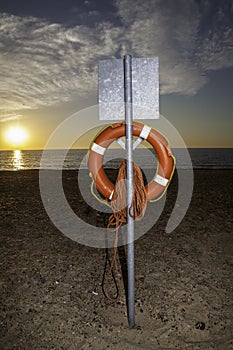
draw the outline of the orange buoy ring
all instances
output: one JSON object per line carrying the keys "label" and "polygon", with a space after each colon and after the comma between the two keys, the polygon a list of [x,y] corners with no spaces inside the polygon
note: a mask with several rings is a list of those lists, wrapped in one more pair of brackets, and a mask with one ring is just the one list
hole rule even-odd
{"label": "orange buoy ring", "polygon": [[[145,186],[147,198],[148,201],[154,200],[164,192],[167,188],[173,175],[175,164],[175,159],[172,154],[168,142],[164,136],[156,130],[141,123],[133,122],[133,135],[147,140],[153,147],[158,157],[158,165],[156,173],[153,179]],[[108,178],[103,168],[103,161],[104,153],[111,143],[121,137],[125,136],[125,123],[115,123],[107,127],[100,133],[99,133],[91,145],[88,161],[88,167],[96,188],[106,199],[111,200],[114,190],[114,185]]]}

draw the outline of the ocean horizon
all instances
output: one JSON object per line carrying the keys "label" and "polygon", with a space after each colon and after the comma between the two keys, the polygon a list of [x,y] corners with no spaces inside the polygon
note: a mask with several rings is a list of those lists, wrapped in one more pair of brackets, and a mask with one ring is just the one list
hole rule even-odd
{"label": "ocean horizon", "polygon": [[[68,150],[59,149],[55,150],[48,150],[43,154],[44,150],[14,150],[8,151],[6,150],[0,151],[0,171],[8,171],[42,169],[57,169],[69,170],[86,169],[87,165],[88,149],[72,149]],[[177,167],[185,169],[191,167],[195,169],[233,169],[233,148],[192,148],[186,149],[178,148],[174,148],[173,153],[177,161]],[[142,148],[134,150],[134,161],[142,168],[154,168],[157,164],[157,159],[155,153],[152,149]],[[109,149],[106,153],[104,159],[104,166],[107,168],[117,169],[121,161],[125,156],[125,151],[118,149]],[[41,160],[43,155],[43,162]]]}

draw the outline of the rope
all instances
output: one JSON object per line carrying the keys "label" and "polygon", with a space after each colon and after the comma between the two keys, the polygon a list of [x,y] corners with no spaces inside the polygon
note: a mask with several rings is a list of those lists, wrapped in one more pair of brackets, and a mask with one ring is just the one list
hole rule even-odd
{"label": "rope", "polygon": [[[126,160],[123,160],[120,166],[117,178],[113,195],[111,201],[111,206],[113,213],[110,217],[108,227],[114,226],[118,227],[127,222],[127,213],[126,190]],[[137,221],[141,219],[144,215],[146,208],[147,204],[146,193],[143,177],[140,167],[135,163],[133,164],[134,184],[134,190],[132,202],[130,209],[130,215]]]}
{"label": "rope", "polygon": [[[119,271],[117,261],[117,256],[118,238],[119,230],[122,225],[127,222],[127,209],[126,186],[126,160],[123,160],[120,166],[116,182],[114,191],[111,202],[111,206],[113,213],[109,218],[107,227],[110,231],[114,230],[115,234],[114,249],[112,261],[107,274],[103,281],[103,291],[108,300],[116,302],[121,297],[121,293]],[[129,210],[130,215],[137,221],[142,219],[145,213],[147,204],[146,193],[143,177],[140,167],[135,163],[133,164],[134,180],[134,191],[133,196],[132,203]],[[116,297],[110,295],[107,290],[107,283],[109,280],[111,275],[112,275],[115,283],[117,292]],[[115,270],[115,279],[114,276],[114,268]]]}
{"label": "rope", "polygon": [[107,201],[106,199],[102,199],[96,195],[96,193],[94,191],[94,179],[91,172],[90,174],[89,174],[89,175],[92,179],[91,188],[90,186],[91,190],[91,193],[96,200],[100,202],[99,203],[103,204],[109,207],[110,209],[111,207],[111,206]]}
{"label": "rope", "polygon": [[[104,294],[107,299],[112,302],[115,302],[120,299],[121,295],[120,281],[120,277],[119,272],[117,260],[117,255],[118,239],[119,227],[116,227],[115,231],[115,235],[114,248],[113,257],[106,276],[104,274],[103,282],[102,286]],[[111,274],[112,275],[114,282],[116,286],[116,297],[111,296],[109,292],[108,291],[108,287],[107,285],[110,279]],[[109,262],[108,254],[107,252],[106,254],[106,258]],[[115,269],[115,276],[114,273],[114,267]]]}

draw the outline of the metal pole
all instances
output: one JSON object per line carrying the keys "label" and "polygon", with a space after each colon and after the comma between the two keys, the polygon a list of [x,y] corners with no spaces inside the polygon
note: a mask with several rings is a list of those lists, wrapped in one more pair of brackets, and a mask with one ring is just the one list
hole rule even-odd
{"label": "metal pole", "polygon": [[133,150],[132,143],[133,139],[132,126],[132,64],[132,58],[129,54],[124,57],[124,94],[125,110],[126,132],[126,144],[127,166],[127,229],[127,247],[128,269],[128,320],[130,328],[133,328],[135,324],[135,303],[134,280],[134,219],[129,212],[132,201],[134,190],[133,167]]}

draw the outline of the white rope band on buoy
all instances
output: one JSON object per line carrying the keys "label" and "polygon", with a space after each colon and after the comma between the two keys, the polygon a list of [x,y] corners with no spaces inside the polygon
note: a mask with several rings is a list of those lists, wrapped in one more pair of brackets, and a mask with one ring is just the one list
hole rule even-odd
{"label": "white rope band on buoy", "polygon": [[101,155],[104,155],[106,148],[103,147],[95,143],[94,142],[91,148],[91,150]]}
{"label": "white rope band on buoy", "polygon": [[163,177],[158,174],[157,174],[155,178],[154,177],[154,181],[163,186],[166,187],[167,184],[169,180]]}
{"label": "white rope band on buoy", "polygon": [[144,139],[146,140],[149,135],[150,131],[151,131],[151,127],[150,127],[146,125],[144,125],[141,132],[139,137]]}

